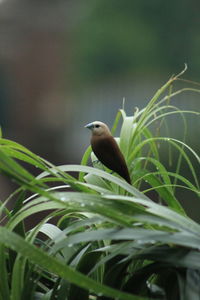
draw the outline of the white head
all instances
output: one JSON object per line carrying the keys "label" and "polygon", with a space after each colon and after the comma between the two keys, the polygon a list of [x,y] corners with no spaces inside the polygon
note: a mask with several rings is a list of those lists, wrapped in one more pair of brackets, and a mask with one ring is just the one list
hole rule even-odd
{"label": "white head", "polygon": [[87,124],[88,125],[84,126],[92,131],[92,135],[100,136],[103,135],[111,135],[111,133],[107,125],[104,123],[100,121],[94,121],[94,122]]}

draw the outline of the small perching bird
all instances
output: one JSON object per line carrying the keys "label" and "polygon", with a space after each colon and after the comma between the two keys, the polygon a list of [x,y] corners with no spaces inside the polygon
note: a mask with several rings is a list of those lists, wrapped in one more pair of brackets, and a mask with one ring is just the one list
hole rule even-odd
{"label": "small perching bird", "polygon": [[131,185],[131,181],[128,169],[123,155],[119,148],[118,144],[117,143],[113,137],[108,127],[105,123],[98,121],[94,121],[94,122],[87,124],[88,125],[84,126],[92,131],[91,142],[91,146],[94,153],[101,163],[107,167],[111,170],[115,172],[125,179]]}

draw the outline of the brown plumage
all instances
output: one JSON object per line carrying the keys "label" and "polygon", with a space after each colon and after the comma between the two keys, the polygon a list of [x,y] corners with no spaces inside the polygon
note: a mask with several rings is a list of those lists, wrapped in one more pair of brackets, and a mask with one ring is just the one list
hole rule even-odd
{"label": "brown plumage", "polygon": [[91,146],[94,153],[97,157],[101,163],[102,163],[111,170],[115,172],[125,179],[131,185],[131,181],[128,169],[123,155],[121,152],[117,143],[113,137],[107,125],[99,121],[95,121],[91,123],[90,123],[84,127],[91,129],[90,130],[92,131],[91,142]]}

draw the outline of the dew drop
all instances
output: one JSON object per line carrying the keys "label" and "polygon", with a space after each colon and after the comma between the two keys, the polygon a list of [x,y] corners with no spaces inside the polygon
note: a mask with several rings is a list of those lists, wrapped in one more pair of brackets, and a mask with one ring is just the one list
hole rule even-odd
{"label": "dew drop", "polygon": [[137,240],[137,243],[140,244],[144,244],[144,241],[140,240]]}
{"label": "dew drop", "polygon": [[153,240],[149,240],[150,245],[151,244],[153,244],[157,241]]}
{"label": "dew drop", "polygon": [[85,207],[85,204],[83,203],[80,204],[81,207]]}
{"label": "dew drop", "polygon": [[70,248],[74,245],[70,243],[68,245],[69,249]]}

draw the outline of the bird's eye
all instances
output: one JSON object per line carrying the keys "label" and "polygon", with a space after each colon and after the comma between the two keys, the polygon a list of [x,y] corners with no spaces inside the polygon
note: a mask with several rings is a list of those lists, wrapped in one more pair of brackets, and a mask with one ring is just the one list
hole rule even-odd
{"label": "bird's eye", "polygon": [[95,128],[99,128],[100,126],[101,125],[97,124],[96,123]]}

